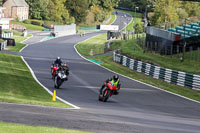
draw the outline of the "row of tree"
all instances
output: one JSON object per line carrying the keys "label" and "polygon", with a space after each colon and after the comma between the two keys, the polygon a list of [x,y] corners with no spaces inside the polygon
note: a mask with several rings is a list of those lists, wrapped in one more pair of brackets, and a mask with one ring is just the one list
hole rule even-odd
{"label": "row of tree", "polygon": [[119,0],[26,0],[26,1],[29,5],[29,14],[31,19],[47,20],[60,22],[64,24],[69,24],[74,23],[79,24],[85,21],[88,14],[90,11],[93,15],[95,20],[100,22],[104,20],[106,15],[110,14],[113,9],[113,7],[118,5]]}
{"label": "row of tree", "polygon": [[150,18],[151,23],[152,25],[156,25],[171,22],[176,21],[187,18],[187,17],[198,16],[200,15],[200,2],[183,1],[177,0],[121,0],[119,3],[119,7],[123,7],[127,8],[134,9],[136,6],[140,8],[140,11],[144,11],[147,10],[150,12],[152,12]]}

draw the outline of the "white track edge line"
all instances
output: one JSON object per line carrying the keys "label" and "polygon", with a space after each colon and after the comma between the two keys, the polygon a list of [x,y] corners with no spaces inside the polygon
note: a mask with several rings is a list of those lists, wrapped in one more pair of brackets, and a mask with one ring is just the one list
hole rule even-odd
{"label": "white track edge line", "polygon": [[[109,71],[117,74],[127,78],[129,79],[137,82],[148,86],[162,91],[175,95],[188,100],[195,102],[200,104],[200,102],[189,98],[175,93],[168,91],[158,87],[145,83],[135,79],[133,79],[129,77],[118,73],[107,68],[96,63],[89,60],[80,54],[75,47],[77,44],[74,46],[75,50],[79,55],[80,56],[84,59],[101,67]],[[79,41],[78,45],[80,43]]]}
{"label": "white track edge line", "polygon": [[[22,59],[26,65],[29,69],[33,77],[38,84],[42,87],[52,96],[53,96],[53,94],[50,90],[40,83],[38,79],[36,77],[33,71],[29,65],[28,64],[23,57],[22,55],[21,57]],[[69,105],[73,107],[75,108],[73,109],[79,109],[81,108],[77,106],[68,102],[61,98],[57,96],[56,97],[56,98],[64,103]]]}
{"label": "white track edge line", "polygon": [[36,107],[50,108],[57,109],[70,110],[74,110],[72,109],[77,110],[74,108],[69,108],[63,107],[49,106],[41,105],[33,104],[19,103],[3,102],[0,102],[0,104],[13,105],[19,105],[23,106]]}
{"label": "white track edge line", "polygon": [[[33,71],[26,61],[25,60],[23,56],[20,56],[26,65],[29,69],[33,77],[38,84],[46,90],[49,94],[53,96],[53,94],[50,90],[40,83],[38,79],[36,77]],[[81,108],[77,106],[68,102],[65,100],[57,96],[55,97],[62,102],[71,106],[75,108],[66,108],[69,109],[79,109]],[[23,52],[21,51],[23,50],[30,45],[26,44],[26,46],[22,48],[19,52]],[[32,36],[28,38],[21,42],[22,43],[27,40],[33,37],[33,34],[31,34]],[[36,105],[33,105],[33,106],[37,106]],[[38,106],[39,106],[41,105],[37,105]],[[41,107],[43,107],[42,105]]]}
{"label": "white track edge line", "polygon": [[[89,60],[83,56],[79,53],[75,46],[82,42],[86,41],[87,40],[91,38],[89,38],[76,44],[74,46],[75,51],[79,54],[79,56],[86,60],[95,64],[109,71],[117,74],[127,78],[131,80],[135,81],[142,84],[146,85],[150,87],[152,87],[159,90],[169,93],[182,98],[195,102],[200,104],[200,102],[189,98],[175,93],[171,92],[155,86],[145,83],[135,79],[133,79],[129,77],[118,73],[113,71],[98,64]],[[97,34],[96,36],[98,36]]]}
{"label": "white track edge line", "polygon": [[[33,34],[30,35],[32,36],[20,42],[21,43],[25,44],[26,43],[22,43],[29,39],[33,37]],[[22,48],[19,52],[20,54],[28,45],[27,43],[26,46]]]}

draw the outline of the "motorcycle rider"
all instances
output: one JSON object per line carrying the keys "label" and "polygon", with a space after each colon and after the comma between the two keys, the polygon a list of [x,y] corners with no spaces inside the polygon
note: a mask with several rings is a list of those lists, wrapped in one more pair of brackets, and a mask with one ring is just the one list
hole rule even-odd
{"label": "motorcycle rider", "polygon": [[[68,77],[69,73],[69,69],[67,65],[65,64],[67,63],[63,63],[60,57],[57,57],[53,64],[54,65],[58,65],[58,67],[57,71],[62,70],[64,70],[65,73]],[[52,74],[54,78],[54,75],[56,72],[52,72],[53,74]]]}
{"label": "motorcycle rider", "polygon": [[101,96],[103,92],[102,91],[105,86],[105,84],[109,82],[109,81],[114,85],[116,85],[117,90],[113,92],[115,93],[112,94],[117,95],[119,94],[119,92],[121,84],[120,83],[119,76],[118,75],[114,75],[112,78],[108,78],[102,86],[100,90],[100,94]]}
{"label": "motorcycle rider", "polygon": [[58,56],[54,62],[54,65],[57,64],[60,66],[61,66],[62,62],[61,58],[59,57]]}

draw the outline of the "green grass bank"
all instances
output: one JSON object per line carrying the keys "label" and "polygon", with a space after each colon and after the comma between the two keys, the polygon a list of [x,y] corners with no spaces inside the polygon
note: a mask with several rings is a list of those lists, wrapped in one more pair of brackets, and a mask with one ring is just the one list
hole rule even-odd
{"label": "green grass bank", "polygon": [[4,53],[0,53],[0,75],[1,73],[0,80],[0,85],[1,83],[0,90],[0,101],[3,102],[9,102],[20,103],[33,104],[44,105],[48,106],[65,107],[69,107],[69,106],[59,101],[53,102],[52,100],[52,96],[49,94],[35,81],[26,65],[25,64],[22,60],[20,56],[13,55]]}
{"label": "green grass bank", "polygon": [[[49,106],[62,107],[72,107],[68,105],[67,105],[60,101],[53,102],[52,100],[52,96],[37,83],[30,72],[30,71],[23,61],[20,56],[4,53],[0,53],[0,75],[1,73],[0,80],[0,85],[1,83],[0,90],[0,102],[10,102],[19,103],[32,104]],[[19,51],[26,45],[21,43],[20,42],[30,37],[31,35],[26,36],[28,37],[23,37],[21,32],[14,31],[14,36],[10,38],[16,39],[15,40],[16,44],[16,46],[11,46],[7,47],[7,50],[12,51],[18,52]]]}
{"label": "green grass bank", "polygon": [[[105,67],[116,72],[137,80],[163,89],[180,95],[190,98],[197,101],[200,101],[200,93],[194,90],[186,88],[172,84],[159,80],[153,78],[149,76],[139,73],[121,65],[114,62],[112,56],[107,56],[101,57],[103,56],[95,57],[88,57],[89,53],[87,52],[91,51],[92,46],[93,48],[104,49],[106,40],[100,37],[104,35],[100,35],[83,42],[76,45],[77,50],[84,56],[88,58],[96,60],[102,62],[104,67]],[[115,40],[111,45],[111,49],[117,49],[121,48],[121,51],[125,54],[131,55],[141,60],[144,60],[158,63],[161,62],[168,64],[170,62],[166,60],[164,61],[163,61],[165,57],[159,56],[161,55],[156,55],[156,57],[152,56],[153,53],[143,53],[143,52],[139,46],[135,43],[135,50],[133,50],[133,40],[127,41]],[[100,54],[99,50],[96,50],[95,54]],[[97,44],[93,44],[92,42],[98,42]],[[147,59],[151,58],[154,60],[149,60]],[[173,65],[173,61],[171,65]]]}
{"label": "green grass bank", "polygon": [[43,126],[30,126],[22,124],[17,124],[2,122],[0,122],[0,131],[4,133],[90,133],[88,132],[87,132],[75,130],[64,129],[51,127]]}
{"label": "green grass bank", "polygon": [[11,24],[16,24],[25,26],[27,30],[30,30],[41,31],[45,29],[44,27],[31,24],[26,24],[22,22],[15,21],[11,21]]}

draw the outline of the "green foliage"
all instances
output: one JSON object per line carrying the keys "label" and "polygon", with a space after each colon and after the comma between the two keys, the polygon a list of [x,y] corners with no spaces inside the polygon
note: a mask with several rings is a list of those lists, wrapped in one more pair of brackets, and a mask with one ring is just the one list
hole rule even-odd
{"label": "green foliage", "polygon": [[51,0],[48,6],[48,9],[51,9],[49,10],[50,16],[50,20],[55,21],[61,22],[65,24],[69,24],[73,23],[74,19],[72,18],[70,18],[68,11],[65,6],[65,4],[66,0]]}
{"label": "green foliage", "polygon": [[200,3],[198,2],[183,2],[171,0],[155,0],[154,7],[154,14],[152,18],[151,19],[152,25],[162,24],[164,23],[171,22],[187,18],[187,17],[198,16],[199,16],[200,10]]}
{"label": "green foliage", "polygon": [[177,11],[177,13],[179,17],[179,19],[184,19],[188,17],[188,14],[185,9],[181,8],[178,8]]}
{"label": "green foliage", "polygon": [[119,5],[119,7],[129,8],[130,9],[134,9],[135,5],[135,3],[131,0],[120,0]]}
{"label": "green foliage", "polygon": [[31,19],[46,20],[61,22],[61,23],[68,24],[74,23],[74,18],[70,16],[67,9],[66,10],[65,4],[66,0],[58,0],[60,1],[52,0],[26,0],[26,1],[29,5],[29,14]]}
{"label": "green foliage", "polygon": [[75,0],[77,1],[71,0],[67,0],[66,2],[66,6],[70,13],[75,19],[76,23],[79,24],[82,22],[85,22],[87,14],[87,12],[89,5],[87,0]]}
{"label": "green foliage", "polygon": [[178,14],[177,14],[176,10],[179,6],[179,3],[177,1],[171,0],[155,0],[156,5],[155,3],[154,15],[151,20],[152,24],[155,25],[169,22],[173,21],[177,21],[179,18]]}
{"label": "green foliage", "polygon": [[[200,12],[200,2],[183,1],[175,0],[133,0],[120,0],[119,5],[121,7],[129,8],[133,10],[134,10],[136,6],[139,7],[140,11],[144,11],[147,9],[148,12],[153,11],[153,15],[150,19],[152,25],[156,25],[165,23],[172,22],[179,20],[186,19],[184,18],[195,16],[199,16]],[[147,6],[148,4],[149,6],[149,7]]]}
{"label": "green foliage", "polygon": [[31,24],[41,26],[44,24],[43,21],[37,20],[31,20]]}
{"label": "green foliage", "polygon": [[95,21],[102,22],[103,22],[106,16],[106,12],[102,10],[99,6],[95,6],[91,7],[91,10],[94,15],[94,17]]}
{"label": "green foliage", "polygon": [[200,2],[182,2],[181,8],[184,8],[186,11],[189,17],[190,16],[199,16],[200,14]]}
{"label": "green foliage", "polygon": [[11,24],[17,24],[25,26],[27,30],[35,30],[40,31],[44,30],[44,27],[39,26],[31,24],[27,24],[20,22],[15,21],[11,21]]}
{"label": "green foliage", "polygon": [[147,7],[147,5],[150,5],[151,8],[154,2],[154,0],[120,0],[119,5],[119,7],[122,7],[132,9],[134,10],[136,6],[139,7],[139,10],[143,10],[144,11]]}
{"label": "green foliage", "polygon": [[78,23],[76,24],[84,23],[88,14],[88,12],[94,8],[96,8],[94,12],[93,13],[95,18],[94,19],[98,22],[103,22],[108,15],[112,13],[110,12],[113,11],[113,7],[118,5],[119,0],[71,0],[26,0],[29,6],[29,15],[31,19],[44,20],[59,22],[60,23],[65,24]]}
{"label": "green foliage", "polygon": [[137,33],[142,33],[143,31],[143,27],[141,23],[136,23],[134,27],[136,33],[139,34]]}
{"label": "green foliage", "polygon": [[29,19],[22,21],[26,24],[31,24],[32,21]]}
{"label": "green foliage", "polygon": [[118,2],[121,0],[99,0],[99,7],[100,5],[103,9],[104,10],[108,12],[110,12],[114,9],[112,8],[118,6]]}
{"label": "green foliage", "polygon": [[28,2],[29,8],[29,14],[32,19],[39,19],[39,20],[43,19],[42,12],[44,14],[45,13],[45,9],[48,9],[44,7],[46,6],[46,4],[42,5],[43,1],[46,1],[44,0],[26,0],[27,4]]}

